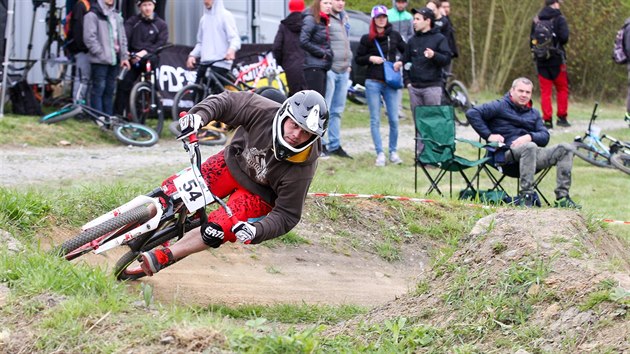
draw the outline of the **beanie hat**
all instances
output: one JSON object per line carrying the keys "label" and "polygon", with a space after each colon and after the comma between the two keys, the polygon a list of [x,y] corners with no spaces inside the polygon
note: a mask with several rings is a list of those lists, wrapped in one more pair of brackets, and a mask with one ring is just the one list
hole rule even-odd
{"label": "beanie hat", "polygon": [[305,7],[304,0],[290,0],[288,6],[290,12],[300,12],[304,11]]}
{"label": "beanie hat", "polygon": [[383,15],[387,16],[387,8],[383,5],[377,5],[373,7],[371,13],[371,18],[375,18],[379,16]]}

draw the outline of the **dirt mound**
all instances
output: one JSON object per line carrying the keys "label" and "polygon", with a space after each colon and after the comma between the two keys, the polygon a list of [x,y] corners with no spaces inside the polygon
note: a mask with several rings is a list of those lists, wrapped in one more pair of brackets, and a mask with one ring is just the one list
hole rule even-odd
{"label": "dirt mound", "polygon": [[476,343],[475,348],[484,353],[503,348],[498,343],[508,343],[543,352],[609,350],[613,352],[625,352],[629,351],[630,325],[628,311],[630,280],[630,262],[622,244],[602,231],[590,232],[594,226],[574,211],[544,209],[540,210],[503,210],[479,220],[457,252],[447,261],[426,272],[418,291],[376,308],[367,314],[330,329],[327,334],[350,333],[360,324],[375,324],[401,317],[442,330],[468,343]]}

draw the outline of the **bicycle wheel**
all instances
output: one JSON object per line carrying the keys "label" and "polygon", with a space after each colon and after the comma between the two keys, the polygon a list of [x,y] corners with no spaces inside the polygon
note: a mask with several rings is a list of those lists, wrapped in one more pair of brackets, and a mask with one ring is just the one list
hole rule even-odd
{"label": "bicycle wheel", "polygon": [[627,174],[630,174],[630,154],[622,151],[618,151],[618,152],[612,154],[610,158],[610,161],[612,165],[623,172]]}
{"label": "bicycle wheel", "polygon": [[[446,91],[450,98],[451,103],[454,108],[454,117],[456,121],[459,125],[466,126],[470,125],[465,116],[465,112],[473,106],[471,102],[466,88],[464,84],[457,80],[454,80],[447,85]],[[459,118],[463,115],[464,118]]]}
{"label": "bicycle wheel", "polygon": [[59,122],[74,117],[82,112],[82,107],[74,104],[70,104],[65,106],[59,110],[50,114],[46,115],[40,119],[40,123],[50,124]]}
{"label": "bicycle wheel", "polygon": [[69,260],[76,258],[92,250],[87,244],[97,239],[121,228],[131,229],[135,226],[149,219],[150,217],[150,210],[144,206],[140,206],[120,214],[100,224],[88,229],[71,239],[64,242],[55,252],[60,256],[64,257]]}
{"label": "bicycle wheel", "polygon": [[282,93],[282,91],[274,87],[270,86],[264,86],[266,87],[262,87],[255,90],[255,93],[265,97],[274,101],[281,104],[287,99],[286,95]]}
{"label": "bicycle wheel", "polygon": [[164,123],[164,117],[163,106],[161,100],[161,96],[159,92],[155,92],[155,103],[152,104],[152,99],[153,91],[150,83],[146,82],[137,82],[133,87],[131,91],[129,106],[133,122],[142,124],[155,130],[159,135],[162,131]]}
{"label": "bicycle wheel", "polygon": [[63,41],[59,38],[49,38],[44,45],[41,57],[41,68],[44,78],[47,83],[55,85],[61,82],[64,76],[69,61],[64,51]]}
{"label": "bicycle wheel", "polygon": [[113,133],[118,140],[124,144],[142,147],[149,147],[154,145],[159,139],[159,135],[152,128],[136,123],[123,123],[125,124],[115,125],[113,129]]}
{"label": "bicycle wheel", "polygon": [[609,158],[604,155],[599,151],[590,145],[582,142],[574,142],[575,151],[575,155],[592,164],[599,167],[608,168],[613,168],[610,162]]}
{"label": "bicycle wheel", "polygon": [[203,99],[205,94],[203,86],[199,84],[189,84],[182,88],[175,96],[173,100],[172,109],[171,115],[173,120],[179,120],[179,113],[183,111],[187,111]]}
{"label": "bicycle wheel", "polygon": [[[209,127],[214,122],[210,122],[208,125],[197,132],[197,137],[201,145],[213,146],[216,145],[224,145],[227,141],[227,134],[214,130]],[[181,132],[180,127],[178,121],[174,121],[169,124],[169,130],[174,136],[179,136]],[[205,128],[208,127],[208,129]]]}

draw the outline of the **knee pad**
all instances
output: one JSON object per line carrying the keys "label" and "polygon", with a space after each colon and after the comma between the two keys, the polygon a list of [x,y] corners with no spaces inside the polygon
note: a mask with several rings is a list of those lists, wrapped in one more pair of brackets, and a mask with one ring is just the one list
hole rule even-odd
{"label": "knee pad", "polygon": [[218,248],[223,243],[224,237],[224,232],[221,226],[213,222],[209,222],[201,226],[201,235],[203,243],[213,248]]}

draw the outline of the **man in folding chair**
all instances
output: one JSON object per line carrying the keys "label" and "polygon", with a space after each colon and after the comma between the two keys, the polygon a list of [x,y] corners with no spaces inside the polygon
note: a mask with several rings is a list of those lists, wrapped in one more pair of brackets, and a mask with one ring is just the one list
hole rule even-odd
{"label": "man in folding chair", "polygon": [[527,207],[533,207],[537,196],[535,190],[535,172],[556,165],[557,173],[556,180],[557,186],[555,190],[556,199],[554,203],[554,207],[581,208],[569,196],[574,148],[569,144],[564,143],[545,148],[549,141],[550,135],[544,125],[539,112],[532,108],[531,100],[533,84],[528,78],[520,77],[513,81],[510,91],[501,99],[474,107],[467,111],[466,116],[474,130],[484,139],[489,142],[495,142],[504,144],[502,148],[497,149],[493,154],[495,165],[506,167],[517,164],[519,172],[519,182],[520,186],[518,204]]}

